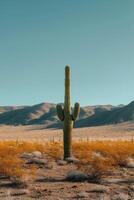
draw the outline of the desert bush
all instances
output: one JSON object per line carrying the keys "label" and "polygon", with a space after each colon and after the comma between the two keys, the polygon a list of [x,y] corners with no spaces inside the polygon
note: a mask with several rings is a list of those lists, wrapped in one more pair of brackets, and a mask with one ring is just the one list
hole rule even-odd
{"label": "desert bush", "polygon": [[67,181],[78,182],[86,181],[88,178],[87,174],[86,174],[82,172],[77,170],[72,170],[74,171],[71,171],[67,174],[66,179]]}
{"label": "desert bush", "polygon": [[0,174],[10,177],[12,176],[13,177],[18,177],[22,176],[23,172],[24,173],[22,169],[23,163],[23,161],[17,156],[17,152],[15,146],[14,147],[13,143],[9,142],[0,142]]}
{"label": "desert bush", "polygon": [[6,156],[4,159],[4,157],[0,157],[0,174],[10,177],[16,177],[16,178],[20,177],[24,175],[24,170],[22,170],[22,167],[24,162],[20,159],[15,156],[14,157],[10,156]]}
{"label": "desert bush", "polygon": [[112,168],[113,170],[113,164],[112,160],[111,160],[108,158],[104,158],[97,156],[93,157],[92,158],[87,160],[83,160],[77,164],[78,169],[82,171],[88,175],[88,178],[89,182],[98,183],[100,182],[102,177],[107,174],[111,171]]}
{"label": "desert bush", "polygon": [[47,153],[47,156],[55,160],[59,160],[63,158],[63,144],[60,142],[51,142],[46,144],[45,143],[44,151],[46,155]]}
{"label": "desert bush", "polygon": [[[16,182],[20,182],[23,179],[28,175],[28,173],[26,169],[24,169],[24,166],[25,162],[20,157],[21,153],[25,152],[26,151],[30,152],[35,150],[40,149],[40,144],[36,144],[28,143],[24,142],[24,143],[21,142],[19,143],[15,141],[1,141],[0,144],[0,174],[5,176],[8,177]],[[35,174],[35,167],[32,166],[30,170],[30,174],[33,175]]]}

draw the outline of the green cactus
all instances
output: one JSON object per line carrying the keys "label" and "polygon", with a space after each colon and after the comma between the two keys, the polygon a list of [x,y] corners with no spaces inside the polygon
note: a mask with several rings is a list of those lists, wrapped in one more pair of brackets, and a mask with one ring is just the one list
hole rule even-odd
{"label": "green cactus", "polygon": [[64,159],[65,159],[72,156],[72,128],[74,127],[74,123],[76,119],[78,116],[80,110],[80,106],[79,103],[75,103],[74,109],[72,113],[71,111],[71,107],[70,92],[70,68],[71,67],[67,66],[65,68],[65,92],[64,107],[60,104],[58,104],[56,108],[57,108],[57,114],[59,119],[64,122],[63,130],[64,138],[63,136],[64,148]]}

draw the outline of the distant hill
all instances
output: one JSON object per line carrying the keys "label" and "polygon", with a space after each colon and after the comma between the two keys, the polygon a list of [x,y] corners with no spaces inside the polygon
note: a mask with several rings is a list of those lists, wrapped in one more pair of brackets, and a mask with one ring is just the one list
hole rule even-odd
{"label": "distant hill", "polygon": [[20,109],[26,107],[24,106],[0,106],[0,113],[2,113],[14,110]]}
{"label": "distant hill", "polygon": [[134,101],[129,104],[125,106],[120,105],[122,106],[115,107],[108,111],[108,110],[103,111],[105,112],[96,113],[91,116],[84,119],[80,119],[77,123],[77,127],[83,127],[94,126],[110,124],[115,124],[130,121],[134,120]]}
{"label": "distant hill", "polygon": [[[43,124],[45,129],[46,128],[60,128],[63,124],[58,120],[56,112],[56,104],[48,103],[42,103],[37,105],[29,106],[24,106],[14,107],[10,106],[6,107],[0,107],[1,112],[0,115],[0,124],[13,125],[32,125]],[[117,106],[107,105],[101,105],[91,106],[81,107],[80,114],[78,119],[76,122],[75,126],[78,127],[84,127],[101,125],[105,124],[109,124],[118,123],[131,120],[133,119],[134,107],[134,102],[131,102],[129,105],[125,106],[121,105]]]}
{"label": "distant hill", "polygon": [[9,110],[11,111],[6,111],[0,114],[0,124],[13,125],[24,125],[33,124],[34,120],[36,121],[38,119],[44,115],[48,114],[53,107],[55,111],[55,107],[54,104],[45,103],[41,103],[33,106],[25,106],[20,108]]}

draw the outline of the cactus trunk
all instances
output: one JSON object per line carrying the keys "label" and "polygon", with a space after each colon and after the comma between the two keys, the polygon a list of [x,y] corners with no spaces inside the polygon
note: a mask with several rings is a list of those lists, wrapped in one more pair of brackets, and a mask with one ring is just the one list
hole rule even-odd
{"label": "cactus trunk", "polygon": [[68,66],[66,66],[65,71],[65,93],[64,106],[64,110],[60,104],[57,105],[57,114],[60,120],[63,121],[64,121],[63,130],[64,138],[63,136],[64,150],[64,159],[65,159],[72,156],[72,129],[75,121],[78,115],[80,110],[80,106],[79,103],[76,103],[74,109],[73,113],[71,113],[71,99],[70,95],[71,91],[70,86],[70,67]]}
{"label": "cactus trunk", "polygon": [[68,158],[66,157],[71,157],[72,155],[72,134],[73,122],[71,118],[71,105],[70,88],[70,68],[67,66],[66,65],[65,72],[65,91],[64,108],[64,113],[67,113],[65,114],[64,125],[64,130],[63,128],[64,136],[64,159]]}

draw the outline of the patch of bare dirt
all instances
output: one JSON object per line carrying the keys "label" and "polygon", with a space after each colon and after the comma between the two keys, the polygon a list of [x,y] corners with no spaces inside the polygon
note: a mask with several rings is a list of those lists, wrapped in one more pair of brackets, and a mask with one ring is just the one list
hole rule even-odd
{"label": "patch of bare dirt", "polygon": [[[52,165],[51,169],[44,164],[36,164],[37,170],[36,175],[32,179],[27,178],[25,181],[27,184],[27,188],[26,186],[18,187],[12,184],[12,180],[2,176],[0,178],[0,200],[23,200],[21,199],[28,200],[36,199],[45,200],[76,200],[74,199],[93,200],[133,200],[134,198],[134,168],[120,168],[116,170],[112,171],[107,175],[102,177],[101,183],[96,184],[90,183],[90,179],[83,182],[76,182],[66,181],[66,177],[69,171],[75,170],[77,169],[76,165],[72,163],[61,166],[56,161],[48,160],[48,165]],[[28,168],[30,164],[25,164],[24,167]],[[42,159],[46,159],[45,157]]]}

